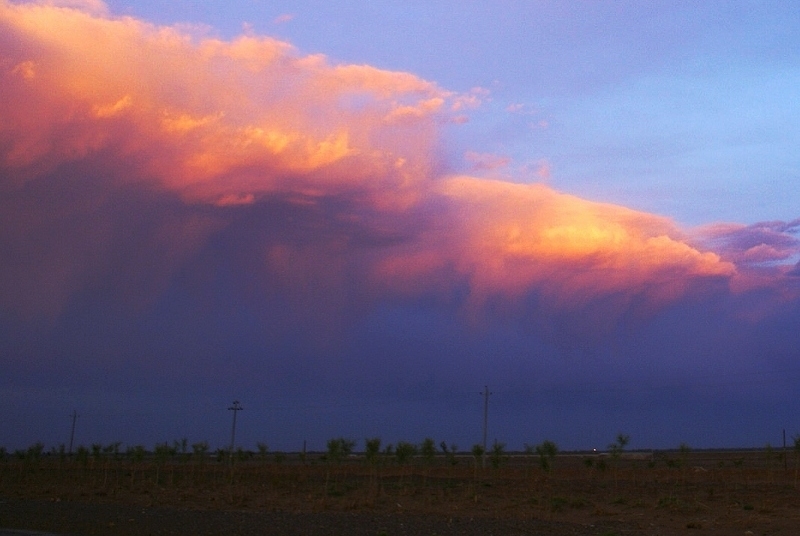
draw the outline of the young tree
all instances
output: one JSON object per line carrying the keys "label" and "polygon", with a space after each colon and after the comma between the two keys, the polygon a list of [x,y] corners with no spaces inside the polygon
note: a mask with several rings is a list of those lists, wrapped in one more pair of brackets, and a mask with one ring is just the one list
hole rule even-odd
{"label": "young tree", "polygon": [[111,456],[113,460],[119,460],[120,449],[122,442],[117,441],[108,445],[103,449],[104,453]]}
{"label": "young tree", "polygon": [[381,440],[378,436],[373,438],[365,439],[365,457],[367,461],[370,465],[376,465],[380,451]]}
{"label": "young tree", "polygon": [[19,451],[18,457],[23,460],[27,471],[34,472],[38,470],[40,460],[44,451],[44,444],[40,442],[37,442],[23,451]]}
{"label": "young tree", "polygon": [[[126,454],[131,461],[131,486],[133,486],[135,479],[136,469],[139,464],[144,460],[146,454],[146,450],[144,446],[140,445],[135,445],[137,446],[127,447]],[[80,455],[80,446],[78,452]]]}
{"label": "young tree", "polygon": [[491,452],[490,457],[491,464],[494,469],[498,469],[503,462],[505,458],[505,443],[499,442],[495,440],[493,444]]}
{"label": "young tree", "polygon": [[474,444],[471,450],[474,460],[474,477],[477,482],[478,476],[478,467],[482,462],[483,456],[485,452],[482,444]]}
{"label": "young tree", "polygon": [[615,489],[618,482],[618,470],[619,460],[625,448],[629,442],[630,436],[620,433],[617,436],[616,441],[608,446],[609,451],[611,456],[614,461],[614,465],[613,469],[614,473]]}
{"label": "young tree", "polygon": [[[404,441],[399,441],[395,448],[395,454],[398,464],[401,468],[410,463],[413,458],[417,453],[417,447],[412,443]],[[403,475],[401,471],[401,484]]]}
{"label": "young tree", "polygon": [[535,451],[539,458],[540,466],[544,472],[548,472],[552,469],[553,463],[558,450],[557,444],[549,440],[546,440],[535,447]]}
{"label": "young tree", "polygon": [[624,450],[630,440],[630,436],[622,433],[619,433],[616,438],[615,442],[609,445],[609,449],[613,457],[616,453],[617,458]]}
{"label": "young tree", "polygon": [[421,444],[419,451],[426,463],[432,464],[435,458],[436,454],[436,450],[435,441],[431,438],[425,438]]}
{"label": "young tree", "polygon": [[166,442],[162,443],[157,443],[154,449],[154,453],[156,465],[156,476],[155,481],[157,487],[160,483],[160,472],[169,459],[175,455],[178,452]]}
{"label": "young tree", "polygon": [[526,471],[526,480],[530,479],[532,475],[532,468],[534,457],[535,452],[536,454],[536,446],[525,443],[524,442],[523,449],[526,456],[526,465],[525,463]]}
{"label": "young tree", "polygon": [[326,461],[328,468],[326,475],[326,482],[325,484],[326,494],[329,490],[329,484],[331,472],[331,466],[338,466],[342,460],[350,455],[355,444],[354,441],[341,437],[328,440],[327,445]]}
{"label": "young tree", "polygon": [[691,451],[691,447],[687,443],[683,442],[678,446],[679,453],[680,463],[682,467],[688,467],[689,463],[689,456]]}
{"label": "young tree", "polygon": [[184,436],[180,441],[176,440],[174,441],[173,445],[176,452],[180,452],[180,461],[184,462],[188,461],[189,457],[188,450],[188,439]]}
{"label": "young tree", "polygon": [[458,463],[456,456],[458,449],[457,445],[453,443],[449,447],[445,441],[440,442],[440,447],[444,454],[448,465],[448,483],[450,483],[453,475],[455,465]]}
{"label": "young tree", "polygon": [[[67,458],[66,447],[64,443],[60,443],[57,447],[51,447],[51,454],[58,457],[60,465],[63,465]],[[0,461],[2,461],[2,454],[0,454]]]}
{"label": "young tree", "polygon": [[[204,441],[191,444],[192,452],[191,456],[195,461],[192,470],[195,476],[195,481],[197,481],[197,472],[204,473],[204,469],[209,450],[209,444],[205,441]],[[202,475],[204,480],[205,475]]]}
{"label": "young tree", "polygon": [[259,458],[262,463],[266,463],[268,455],[269,449],[268,444],[261,442],[257,442],[256,446],[259,454]]}
{"label": "young tree", "polygon": [[350,455],[355,444],[354,441],[340,437],[328,440],[327,445],[327,451],[326,455],[328,461],[339,464],[343,459]]}
{"label": "young tree", "polygon": [[105,459],[104,466],[104,478],[103,487],[105,488],[107,484],[108,480],[109,467],[112,459],[115,463],[118,459],[121,442],[115,442],[103,447],[103,454]]}
{"label": "young tree", "polygon": [[99,465],[102,454],[102,444],[98,443],[91,444],[92,465],[92,469],[94,469]]}
{"label": "young tree", "polygon": [[417,453],[417,447],[413,444],[409,442],[403,441],[399,441],[396,446],[395,451],[395,455],[397,459],[398,464],[402,466],[407,464]]}
{"label": "young tree", "polygon": [[208,442],[203,441],[203,442],[192,443],[192,455],[200,466],[203,466],[206,460],[207,454],[209,450],[209,446]]}
{"label": "young tree", "polygon": [[79,445],[76,450],[76,459],[85,469],[88,465],[89,459],[89,449],[82,445]]}
{"label": "young tree", "polygon": [[253,457],[253,451],[245,450],[242,446],[238,446],[235,451],[235,457],[238,462],[244,462]]}
{"label": "young tree", "polygon": [[448,465],[455,466],[458,462],[455,456],[459,447],[454,443],[449,446],[449,449],[445,441],[440,442],[440,447],[447,459]]}
{"label": "young tree", "polygon": [[365,458],[370,467],[370,487],[375,493],[377,491],[379,457],[380,453],[381,440],[378,436],[373,438],[365,439]]}
{"label": "young tree", "polygon": [[423,485],[427,484],[428,471],[435,461],[436,451],[435,441],[431,438],[425,438],[421,444],[419,450],[424,462]]}
{"label": "young tree", "polygon": [[773,481],[773,459],[775,458],[774,449],[771,444],[767,442],[764,449],[765,465],[769,483],[771,484]]}
{"label": "young tree", "polygon": [[683,484],[686,485],[688,481],[689,463],[689,457],[691,450],[690,446],[687,443],[683,442],[679,446],[679,457],[682,475]]}

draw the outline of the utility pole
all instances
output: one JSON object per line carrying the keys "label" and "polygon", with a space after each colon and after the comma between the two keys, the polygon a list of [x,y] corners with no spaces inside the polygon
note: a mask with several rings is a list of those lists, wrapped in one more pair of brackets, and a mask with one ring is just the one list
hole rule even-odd
{"label": "utility pole", "polygon": [[484,411],[483,434],[483,447],[482,466],[485,467],[485,463],[487,448],[487,439],[488,417],[488,409],[489,395],[491,394],[488,389],[486,385],[484,391],[480,394],[484,395]]}
{"label": "utility pole", "polygon": [[235,438],[236,420],[237,412],[244,409],[238,400],[235,400],[232,406],[226,409],[233,411],[233,421],[229,454],[231,465],[233,462],[233,454]]}
{"label": "utility pole", "polygon": [[70,439],[69,446],[69,450],[68,455],[71,457],[73,446],[75,428],[77,416],[77,412],[78,411],[74,410],[72,416],[72,422]]}

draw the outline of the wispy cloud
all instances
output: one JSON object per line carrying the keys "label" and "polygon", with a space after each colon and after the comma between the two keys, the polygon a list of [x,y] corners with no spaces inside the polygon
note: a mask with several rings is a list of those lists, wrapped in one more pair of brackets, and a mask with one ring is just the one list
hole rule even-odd
{"label": "wispy cloud", "polygon": [[287,23],[291,21],[295,18],[295,14],[286,13],[278,16],[273,19],[273,24],[278,25],[282,25]]}
{"label": "wispy cloud", "polygon": [[473,151],[467,151],[464,156],[467,162],[471,164],[473,172],[488,171],[500,169],[507,167],[512,160],[508,157],[486,153],[480,153]]}

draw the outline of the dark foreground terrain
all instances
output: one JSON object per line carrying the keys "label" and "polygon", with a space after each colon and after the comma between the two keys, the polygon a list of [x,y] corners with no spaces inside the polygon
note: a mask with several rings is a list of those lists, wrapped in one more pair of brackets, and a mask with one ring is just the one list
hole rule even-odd
{"label": "dark foreground terrain", "polygon": [[525,520],[494,517],[451,517],[434,514],[421,514],[357,512],[294,512],[226,510],[199,510],[164,508],[144,508],[121,504],[95,504],[88,502],[58,502],[13,499],[0,503],[0,519],[7,526],[83,535],[143,535],[282,535],[291,536],[342,535],[365,536],[388,535],[406,536],[417,535],[525,535],[534,534],[587,536],[601,534],[629,534],[612,521],[592,526],[532,519]]}
{"label": "dark foreground terrain", "polygon": [[241,461],[231,469],[227,464],[182,457],[137,460],[101,458],[80,461],[49,458],[5,460],[0,468],[0,528],[45,531],[77,535],[386,535],[551,535],[555,536],[692,535],[800,535],[800,495],[794,458],[784,459],[781,453],[749,451],[739,452],[694,453],[678,458],[677,454],[631,454],[616,458],[573,455],[559,455],[545,472],[534,457],[506,457],[499,468],[477,468],[470,458],[417,460],[402,466],[389,459],[370,464],[358,456],[333,465],[316,458],[304,463],[288,458]]}

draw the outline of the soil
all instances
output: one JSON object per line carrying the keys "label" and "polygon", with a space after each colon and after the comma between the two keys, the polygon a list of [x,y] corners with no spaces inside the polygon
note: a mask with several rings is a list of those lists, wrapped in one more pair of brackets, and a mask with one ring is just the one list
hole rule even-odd
{"label": "soil", "polygon": [[769,451],[694,453],[679,460],[673,455],[628,455],[615,459],[581,455],[558,455],[550,471],[540,469],[537,457],[505,457],[500,468],[477,468],[467,456],[453,466],[443,459],[400,466],[389,460],[372,467],[358,456],[333,466],[319,459],[302,460],[284,456],[277,459],[240,461],[232,470],[227,464],[178,456],[166,461],[117,459],[57,460],[53,458],[6,460],[0,466],[0,527],[79,535],[367,535],[371,536],[434,535],[670,536],[675,535],[800,535],[800,493],[795,465]]}

